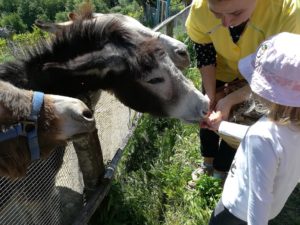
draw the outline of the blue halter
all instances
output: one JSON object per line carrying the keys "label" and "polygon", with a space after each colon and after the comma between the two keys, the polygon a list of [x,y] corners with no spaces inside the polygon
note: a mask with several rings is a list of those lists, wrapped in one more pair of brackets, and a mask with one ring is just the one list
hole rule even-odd
{"label": "blue halter", "polygon": [[[29,149],[30,149],[31,156],[31,160],[36,160],[40,159],[40,150],[38,142],[37,129],[37,122],[40,111],[43,103],[44,97],[44,93],[40,92],[34,92],[33,94],[32,105],[32,111],[30,115],[26,121],[23,121],[16,124],[12,126],[8,129],[2,132],[0,132],[0,142],[18,137],[19,136],[23,136],[27,137]],[[34,127],[34,128],[29,131],[27,131],[27,126],[30,125]]]}

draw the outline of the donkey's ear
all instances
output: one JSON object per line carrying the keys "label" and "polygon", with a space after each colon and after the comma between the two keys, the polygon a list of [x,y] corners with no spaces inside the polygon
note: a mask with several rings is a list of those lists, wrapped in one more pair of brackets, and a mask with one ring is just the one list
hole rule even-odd
{"label": "donkey's ear", "polygon": [[79,16],[74,12],[72,12],[68,14],[68,16],[69,20],[75,21],[74,20],[78,19]]}
{"label": "donkey's ear", "polygon": [[35,25],[41,29],[41,30],[55,34],[60,34],[64,28],[72,25],[73,23],[73,21],[69,21],[65,22],[57,23],[46,22],[41,20],[35,20],[34,26]]}
{"label": "donkey's ear", "polygon": [[89,76],[95,76],[104,77],[109,74],[120,74],[129,68],[128,67],[127,60],[122,56],[113,51],[112,52],[108,52],[104,50],[99,51],[82,55],[75,58],[66,62],[53,62],[45,63],[43,67],[43,71],[52,72],[56,72],[52,74],[57,74],[61,72],[69,75],[76,76],[80,76],[84,75]]}

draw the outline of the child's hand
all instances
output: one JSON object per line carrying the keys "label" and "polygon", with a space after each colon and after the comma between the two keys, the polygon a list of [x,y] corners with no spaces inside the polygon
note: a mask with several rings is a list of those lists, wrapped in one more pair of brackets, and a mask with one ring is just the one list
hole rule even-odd
{"label": "child's hand", "polygon": [[222,113],[219,111],[215,112],[213,111],[208,117],[207,119],[202,122],[200,126],[202,127],[200,128],[205,128],[216,131],[219,129],[220,124],[222,120]]}

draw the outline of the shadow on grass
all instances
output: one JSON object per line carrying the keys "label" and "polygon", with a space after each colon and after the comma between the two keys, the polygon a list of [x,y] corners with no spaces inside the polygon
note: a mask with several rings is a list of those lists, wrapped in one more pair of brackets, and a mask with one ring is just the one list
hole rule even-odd
{"label": "shadow on grass", "polygon": [[[141,122],[135,132],[134,136],[134,140],[131,140],[127,146],[127,153],[125,169],[127,173],[141,169],[147,171],[151,169],[151,165],[156,161],[158,157],[161,157],[161,151],[162,147],[159,139],[163,136],[165,131],[168,129],[170,129],[178,123],[176,120],[169,119],[155,118],[149,115],[143,117]],[[172,147],[174,146],[176,133],[174,131],[173,135],[167,135],[168,143]]]}

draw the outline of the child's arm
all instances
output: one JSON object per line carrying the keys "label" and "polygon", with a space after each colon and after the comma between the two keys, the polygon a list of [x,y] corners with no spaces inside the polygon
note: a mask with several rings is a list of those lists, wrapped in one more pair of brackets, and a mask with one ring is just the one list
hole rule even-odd
{"label": "child's arm", "polygon": [[224,135],[231,136],[241,141],[244,137],[249,127],[250,126],[238,124],[226,121],[222,121],[220,124],[218,131],[219,133]]}
{"label": "child's arm", "polygon": [[208,118],[206,119],[204,123],[202,123],[202,127],[210,129],[224,135],[233,137],[241,141],[245,135],[249,127],[250,126],[243,125],[225,121],[222,120],[222,115],[220,111],[216,112],[212,112]]}

